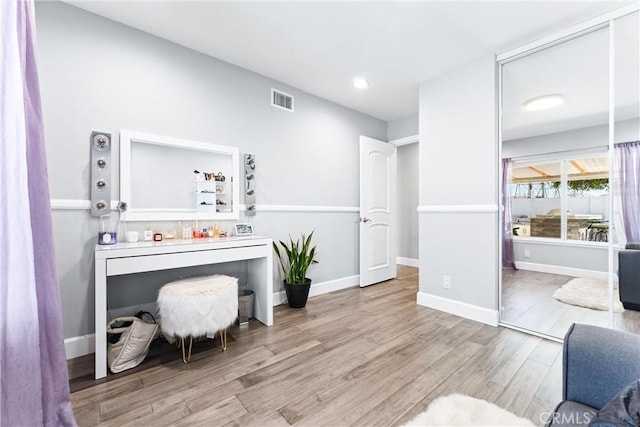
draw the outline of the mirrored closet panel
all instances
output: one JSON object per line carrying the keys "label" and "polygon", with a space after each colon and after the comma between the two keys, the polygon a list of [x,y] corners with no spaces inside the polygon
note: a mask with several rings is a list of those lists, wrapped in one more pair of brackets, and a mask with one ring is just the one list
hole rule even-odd
{"label": "mirrored closet panel", "polygon": [[[621,303],[613,317],[613,328],[640,333],[640,258],[640,250],[625,249],[626,243],[640,240],[640,224],[638,224],[640,202],[638,198],[640,181],[640,117],[640,11],[614,20],[614,96],[615,115],[614,140],[614,168],[612,178],[613,214],[614,232],[612,232],[614,271],[617,277],[614,301]],[[634,168],[622,167],[623,163],[636,165]]]}
{"label": "mirrored closet panel", "polygon": [[[572,322],[606,326],[610,323],[609,250],[612,224],[610,215],[609,108],[609,27],[605,25],[541,50],[525,54],[501,65],[502,117],[503,204],[505,209],[501,303],[501,322],[556,338],[562,338]],[[618,312],[619,301],[612,309]]]}

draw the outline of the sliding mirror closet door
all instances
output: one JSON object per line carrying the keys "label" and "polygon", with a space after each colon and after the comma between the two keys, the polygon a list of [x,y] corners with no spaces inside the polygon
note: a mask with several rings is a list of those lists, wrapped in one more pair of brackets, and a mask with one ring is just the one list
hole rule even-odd
{"label": "sliding mirror closet door", "polygon": [[640,266],[640,250],[625,250],[626,242],[640,241],[640,200],[638,200],[640,179],[640,105],[640,13],[636,12],[615,20],[613,25],[614,35],[614,62],[615,66],[614,79],[615,108],[614,123],[614,167],[612,173],[613,214],[615,229],[611,236],[614,244],[613,258],[616,288],[613,293],[615,308],[613,318],[614,328],[640,334]]}
{"label": "sliding mirror closet door", "polygon": [[505,235],[513,240],[503,246],[503,266],[501,298],[501,322],[561,339],[573,322],[607,326],[610,320],[608,240],[611,228],[609,194],[609,27],[604,26],[544,49],[529,53],[501,64],[502,86],[502,155],[504,168],[503,187],[505,210]]}

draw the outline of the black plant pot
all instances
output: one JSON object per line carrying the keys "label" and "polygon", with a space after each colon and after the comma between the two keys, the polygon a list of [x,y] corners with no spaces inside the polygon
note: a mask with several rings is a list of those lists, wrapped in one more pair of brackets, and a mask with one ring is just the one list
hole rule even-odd
{"label": "black plant pot", "polygon": [[301,308],[305,307],[307,301],[311,283],[311,279],[306,278],[304,283],[300,284],[290,284],[284,281],[284,285],[289,305],[292,308]]}

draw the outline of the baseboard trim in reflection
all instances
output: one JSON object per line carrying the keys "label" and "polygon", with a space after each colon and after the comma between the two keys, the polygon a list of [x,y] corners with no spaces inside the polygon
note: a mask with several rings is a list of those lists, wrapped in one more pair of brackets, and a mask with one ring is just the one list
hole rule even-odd
{"label": "baseboard trim in reflection", "polygon": [[598,279],[608,281],[608,273],[600,271],[582,269],[570,267],[526,262],[516,261],[515,263],[516,269],[562,275],[574,277]]}

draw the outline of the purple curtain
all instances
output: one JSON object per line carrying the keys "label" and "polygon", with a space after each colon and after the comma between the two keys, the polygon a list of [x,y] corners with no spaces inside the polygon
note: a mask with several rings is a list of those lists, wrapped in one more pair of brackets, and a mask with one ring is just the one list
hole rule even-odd
{"label": "purple curtain", "polygon": [[67,367],[62,326],[60,294],[55,264],[41,106],[34,50],[34,8],[31,0],[5,0],[1,4],[2,47],[0,51],[0,199],[0,329],[0,426],[45,426],[76,425],[70,401]]}
{"label": "purple curtain", "polygon": [[503,225],[502,236],[502,268],[515,269],[513,242],[513,229],[511,207],[511,195],[509,190],[509,186],[511,182],[511,172],[512,164],[510,159],[502,159],[502,166],[503,170],[502,177],[502,221]]}
{"label": "purple curtain", "polygon": [[618,160],[620,177],[619,177],[621,188],[621,206],[626,242],[640,242],[640,141],[615,144],[615,153]]}

